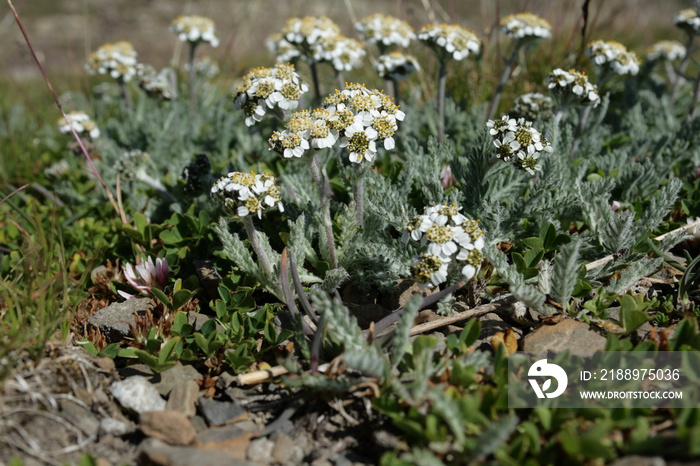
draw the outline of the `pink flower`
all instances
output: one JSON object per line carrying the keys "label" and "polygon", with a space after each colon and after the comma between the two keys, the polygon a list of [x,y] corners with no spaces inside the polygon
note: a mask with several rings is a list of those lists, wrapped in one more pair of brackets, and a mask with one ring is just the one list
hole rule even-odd
{"label": "pink flower", "polygon": [[[152,294],[151,289],[154,286],[161,289],[165,286],[170,269],[167,261],[163,258],[157,258],[154,265],[153,259],[150,257],[134,268],[131,263],[127,263],[124,269],[125,276],[129,284],[143,296],[148,296]],[[131,294],[118,290],[119,294],[127,299],[132,298]]]}
{"label": "pink flower", "polygon": [[615,211],[619,209],[621,205],[620,202],[616,201],[613,201],[612,206],[611,204],[611,208],[614,212]]}

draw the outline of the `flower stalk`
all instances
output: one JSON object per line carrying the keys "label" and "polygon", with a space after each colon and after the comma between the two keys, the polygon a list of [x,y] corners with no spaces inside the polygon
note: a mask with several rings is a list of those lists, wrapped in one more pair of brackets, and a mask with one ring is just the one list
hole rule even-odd
{"label": "flower stalk", "polygon": [[493,119],[501,99],[502,94],[509,79],[510,78],[517,55],[520,49],[520,44],[517,42],[511,54],[506,62],[505,67],[498,83],[495,93],[491,101],[487,119],[489,120]]}
{"label": "flower stalk", "polygon": [[329,250],[328,249],[329,261],[332,268],[337,268],[337,257],[330,208],[330,195],[326,185],[320,162],[316,154],[309,158],[307,158],[311,173],[318,190],[321,201],[321,206],[323,226]]}
{"label": "flower stalk", "polygon": [[438,118],[438,143],[443,143],[445,136],[445,96],[447,72],[447,64],[446,60],[440,60],[438,66],[438,100],[437,104]]}

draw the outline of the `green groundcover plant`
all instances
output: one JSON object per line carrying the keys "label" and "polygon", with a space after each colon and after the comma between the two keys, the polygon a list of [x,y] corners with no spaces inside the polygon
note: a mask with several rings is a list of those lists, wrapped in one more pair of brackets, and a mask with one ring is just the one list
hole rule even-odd
{"label": "green groundcover plant", "polygon": [[[89,55],[85,71],[95,76],[84,94],[75,90],[58,96],[66,114],[47,124],[3,95],[0,139],[14,157],[3,157],[0,229],[0,375],[6,377],[23,351],[40,358],[44,342],[54,337],[74,339],[91,353],[114,358],[120,366],[139,361],[160,372],[184,362],[211,376],[284,366],[281,383],[309,397],[319,393],[365,405],[390,425],[400,442],[376,455],[380,464],[591,464],[633,454],[691,458],[700,454],[699,409],[668,410],[508,409],[507,401],[508,344],[481,344],[481,325],[476,317],[445,337],[412,334],[417,313],[426,307],[448,317],[460,306],[495,305],[527,332],[558,314],[590,324],[607,336],[606,350],[700,350],[696,232],[695,219],[700,213],[700,121],[696,118],[700,77],[692,52],[700,27],[699,10],[690,7],[672,19],[686,41],[655,43],[644,59],[617,41],[592,40],[579,56],[566,49],[553,63],[534,60],[539,46],[554,35],[549,21],[526,12],[502,19],[507,60],[489,71],[500,78],[489,91],[474,92],[465,58],[482,62],[495,48],[459,25],[429,24],[416,31],[405,21],[379,13],[357,21],[358,40],[345,37],[330,17],[292,17],[267,43],[277,63],[222,80],[212,59],[196,61],[197,50],[219,45],[214,20],[197,16],[177,17],[170,30],[189,47],[187,67],[158,69],[140,61],[132,44],[122,41],[101,46]],[[110,303],[141,296],[156,304],[125,341],[110,342],[84,324],[91,314]],[[408,282],[417,292],[368,325],[356,312],[364,296],[389,296]],[[435,87],[419,85],[418,74],[437,69]],[[638,285],[649,276],[663,277],[660,291]],[[514,69],[532,56],[531,72],[514,80]],[[196,330],[190,317],[198,313],[211,318]],[[641,337],[637,330],[649,321],[653,336]],[[371,46],[380,51],[373,68],[368,66]],[[35,164],[21,160],[36,153]]]}

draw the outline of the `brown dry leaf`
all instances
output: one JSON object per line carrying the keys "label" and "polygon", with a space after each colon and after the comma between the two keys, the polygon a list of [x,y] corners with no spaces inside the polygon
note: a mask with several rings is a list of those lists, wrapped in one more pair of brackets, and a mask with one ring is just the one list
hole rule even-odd
{"label": "brown dry leaf", "polygon": [[518,345],[516,336],[512,328],[508,328],[503,332],[496,332],[491,338],[490,343],[494,351],[500,345],[504,345],[509,355],[514,354],[517,350]]}
{"label": "brown dry leaf", "polygon": [[539,320],[545,325],[554,325],[558,323],[563,319],[564,315],[562,314],[553,314],[555,315],[545,316],[538,316]]}

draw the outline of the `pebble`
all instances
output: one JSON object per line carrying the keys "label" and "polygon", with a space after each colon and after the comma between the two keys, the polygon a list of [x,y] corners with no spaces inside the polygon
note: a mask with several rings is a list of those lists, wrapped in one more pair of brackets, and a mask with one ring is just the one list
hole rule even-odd
{"label": "pebble", "polygon": [[196,432],[186,415],[179,412],[167,410],[161,411],[151,411],[142,413],[139,418],[139,425],[142,431],[148,436],[160,439],[171,445],[186,445],[191,443],[196,437]]}
{"label": "pebble", "polygon": [[249,443],[246,453],[248,459],[254,462],[264,464],[272,464],[272,451],[274,446],[274,442],[266,437],[262,437],[254,440]]}
{"label": "pebble", "polygon": [[199,394],[199,387],[195,381],[191,380],[187,380],[181,384],[174,387],[170,392],[166,405],[166,409],[179,412],[188,417],[194,417],[196,414],[196,405]]}
{"label": "pebble", "polygon": [[200,397],[199,404],[200,412],[210,426],[214,426],[226,424],[228,422],[235,419],[244,413],[245,409],[236,402],[222,401],[218,401],[202,397]]}
{"label": "pebble", "polygon": [[542,325],[531,333],[525,336],[522,340],[522,350],[530,352],[542,352],[546,351],[559,352],[567,350],[573,353],[587,353],[604,350],[606,342],[606,338],[595,331],[587,324],[573,319],[565,319],[554,325]]}
{"label": "pebble", "polygon": [[123,407],[130,409],[140,414],[149,411],[156,411],[165,409],[166,402],[161,397],[156,389],[146,378],[139,376],[134,376],[115,382],[110,385],[110,391]]}
{"label": "pebble", "polygon": [[146,311],[150,309],[152,305],[150,299],[131,298],[123,302],[116,302],[98,311],[88,319],[88,325],[95,327],[104,335],[108,343],[118,342],[131,335],[130,330],[129,323],[135,324],[135,313],[140,316],[146,315]]}

